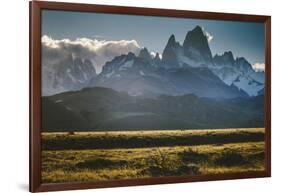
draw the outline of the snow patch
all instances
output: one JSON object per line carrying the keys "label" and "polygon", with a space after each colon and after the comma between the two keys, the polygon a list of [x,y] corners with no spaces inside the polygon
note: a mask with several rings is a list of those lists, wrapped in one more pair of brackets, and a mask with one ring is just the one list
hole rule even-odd
{"label": "snow patch", "polygon": [[87,80],[88,78],[87,74],[83,71],[82,70],[82,74],[84,78],[84,80]]}
{"label": "snow patch", "polygon": [[72,81],[72,82],[76,82],[77,81],[73,75],[71,74],[69,70],[67,70],[67,73],[69,77]]}
{"label": "snow patch", "polygon": [[120,71],[125,70],[132,67],[133,65],[134,60],[130,60],[128,61],[127,61],[123,64],[125,65],[120,66],[119,69]]}
{"label": "snow patch", "polygon": [[145,76],[146,75],[141,69],[139,72],[141,76]]}
{"label": "snow patch", "polygon": [[109,78],[114,74],[114,70],[113,70],[105,75],[107,77],[105,78]]}
{"label": "snow patch", "polygon": [[232,83],[240,89],[244,90],[245,91],[251,96],[257,96],[259,91],[264,88],[264,86],[263,84],[256,81],[250,77],[248,76],[240,76]]}

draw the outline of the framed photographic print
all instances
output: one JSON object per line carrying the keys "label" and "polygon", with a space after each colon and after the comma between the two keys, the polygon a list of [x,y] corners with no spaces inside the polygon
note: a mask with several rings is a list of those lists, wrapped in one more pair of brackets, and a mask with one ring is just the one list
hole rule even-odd
{"label": "framed photographic print", "polygon": [[271,172],[271,16],[203,12],[82,4],[33,1],[30,4],[30,191],[35,192],[155,184],[265,177],[270,177]]}

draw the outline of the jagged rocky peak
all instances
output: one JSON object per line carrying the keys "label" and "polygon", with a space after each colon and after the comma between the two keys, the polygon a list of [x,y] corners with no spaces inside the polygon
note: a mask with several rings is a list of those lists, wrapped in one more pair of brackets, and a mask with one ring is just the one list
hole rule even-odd
{"label": "jagged rocky peak", "polygon": [[173,33],[169,38],[167,45],[173,45],[177,42],[175,40],[175,36]]}
{"label": "jagged rocky peak", "polygon": [[169,38],[167,44],[165,48],[173,48],[177,49],[181,47],[180,43],[176,41],[175,35],[173,33]]}
{"label": "jagged rocky peak", "polygon": [[124,62],[126,60],[134,59],[136,57],[134,53],[130,52],[127,53],[129,54],[123,54],[119,56],[114,57],[111,61],[107,61],[104,66],[114,63]]}
{"label": "jagged rocky peak", "polygon": [[129,59],[133,59],[137,56],[132,52],[128,52],[127,56],[126,54],[125,56]]}
{"label": "jagged rocky peak", "polygon": [[142,50],[141,48],[139,55],[137,56],[146,60],[151,61],[152,59],[152,58],[147,48],[145,46]]}
{"label": "jagged rocky peak", "polygon": [[212,63],[212,55],[208,42],[207,38],[204,33],[201,27],[200,26],[196,26],[195,28],[187,33],[183,44],[184,54],[191,59],[197,62],[206,63]]}
{"label": "jagged rocky peak", "polygon": [[236,60],[237,69],[238,67],[240,71],[243,71],[247,73],[247,72],[254,71],[250,63],[243,57],[237,57]]}
{"label": "jagged rocky peak", "polygon": [[234,68],[234,69],[244,73],[244,74],[249,72],[253,72],[253,69],[250,63],[243,57],[237,57],[235,60],[233,54],[231,51],[226,51],[228,52],[224,52],[222,55],[218,55],[216,54],[213,59],[215,65],[225,67],[230,67]]}
{"label": "jagged rocky peak", "polygon": [[114,71],[116,71],[115,72],[119,70],[121,66],[126,65],[127,65],[129,61],[129,63],[133,64],[135,59],[136,59],[136,55],[134,53],[130,52],[127,54],[123,54],[114,58],[110,61],[106,62],[102,69],[102,70],[101,74],[105,74],[110,73]]}
{"label": "jagged rocky peak", "polygon": [[164,49],[162,56],[162,60],[167,63],[172,63],[177,61],[177,49],[178,51],[181,47],[179,43],[175,41],[175,36],[176,35],[172,34],[169,39]]}
{"label": "jagged rocky peak", "polygon": [[154,58],[155,61],[161,61],[161,59],[159,53],[157,52]]}
{"label": "jagged rocky peak", "polygon": [[193,30],[187,32],[184,42],[183,46],[184,46],[189,43],[199,43],[204,41],[205,39],[207,42],[207,39],[201,27],[200,26],[196,26]]}
{"label": "jagged rocky peak", "polygon": [[231,51],[227,51],[225,52],[224,52],[223,56],[228,58],[232,60],[234,60],[234,57],[232,52]]}
{"label": "jagged rocky peak", "polygon": [[220,65],[225,65],[230,66],[228,65],[232,66],[235,65],[235,60],[232,52],[231,51],[227,51],[225,52],[221,55],[216,54],[213,59],[213,62],[217,65],[222,66]]}
{"label": "jagged rocky peak", "polygon": [[236,60],[237,62],[242,63],[250,63],[243,57],[237,57]]}
{"label": "jagged rocky peak", "polygon": [[234,57],[232,52],[231,51],[227,51],[223,53],[222,57],[229,61],[234,62]]}
{"label": "jagged rocky peak", "polygon": [[157,52],[154,58],[153,59],[153,65],[157,67],[161,67],[162,65],[162,61],[158,52]]}

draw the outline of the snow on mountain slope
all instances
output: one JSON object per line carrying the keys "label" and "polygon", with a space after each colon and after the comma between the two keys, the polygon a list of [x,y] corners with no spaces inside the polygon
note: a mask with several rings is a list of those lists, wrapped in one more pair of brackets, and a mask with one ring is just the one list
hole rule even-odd
{"label": "snow on mountain slope", "polygon": [[43,63],[42,68],[42,94],[43,96],[56,94],[67,91],[75,90],[83,88],[88,81],[93,77],[97,75],[94,67],[90,60],[85,59],[84,61],[80,58],[73,58],[71,54],[68,57],[54,64],[49,64]]}
{"label": "snow on mountain slope", "polygon": [[233,85],[240,89],[244,90],[246,92],[251,96],[256,96],[260,90],[264,87],[264,72],[258,72],[254,71],[250,63],[246,59],[242,57],[237,57],[235,60],[231,51],[226,52],[221,55],[216,54],[213,58],[208,43],[207,38],[204,34],[202,28],[197,25],[193,30],[188,32],[184,41],[183,45],[176,41],[175,36],[171,35],[169,39],[163,52],[163,58],[162,60],[164,64],[161,66],[168,69],[171,68],[197,67],[201,67],[203,66],[208,68],[222,80],[228,85]]}
{"label": "snow on mountain slope", "polygon": [[253,79],[252,77],[243,75],[239,75],[235,81],[233,81],[233,84],[240,89],[247,91],[247,93],[251,96],[256,96],[258,95],[260,90],[262,90],[264,88],[264,84],[261,83]]}
{"label": "snow on mountain slope", "polygon": [[[146,96],[169,95],[176,95],[195,94],[201,97],[220,98],[224,98],[247,97],[248,95],[243,91],[239,91],[239,89],[234,86],[228,86],[207,67],[192,67],[188,66],[171,68],[162,68],[167,64],[163,62],[158,66],[154,64],[154,60],[143,56],[149,56],[143,53],[137,56],[131,53],[117,57],[111,61],[106,63],[101,74],[93,78],[89,83],[88,87],[105,87],[114,89],[119,91],[123,91],[134,96]],[[145,48],[143,52],[148,52]],[[179,67],[179,63],[175,63]]]}
{"label": "snow on mountain slope", "polygon": [[107,61],[103,67],[101,73],[97,75],[95,69],[90,60],[83,60],[78,57],[74,58],[71,54],[63,60],[52,64],[46,64],[43,59],[42,74],[43,95],[51,95],[61,92],[95,86],[104,86],[119,90],[125,91],[134,95],[142,95],[146,93],[151,93],[176,95],[193,93],[199,96],[210,97],[224,97],[228,98],[235,97],[255,96],[261,94],[264,87],[264,72],[256,72],[245,58],[241,57],[234,58],[231,51],[226,52],[221,55],[212,56],[207,37],[200,26],[196,26],[193,30],[187,32],[185,39],[182,45],[177,41],[174,35],[170,36],[161,56],[158,52],[153,54],[145,47],[139,51],[138,55],[132,52],[114,57],[111,61]]}
{"label": "snow on mountain slope", "polygon": [[245,58],[241,57],[234,59],[232,52],[228,51],[221,55],[215,55],[213,60],[214,64],[211,68],[213,72],[221,78],[226,84],[230,85],[234,85],[240,89],[244,90],[245,91],[251,96],[256,96],[261,89],[264,88],[264,72],[258,72],[254,71],[251,65]]}

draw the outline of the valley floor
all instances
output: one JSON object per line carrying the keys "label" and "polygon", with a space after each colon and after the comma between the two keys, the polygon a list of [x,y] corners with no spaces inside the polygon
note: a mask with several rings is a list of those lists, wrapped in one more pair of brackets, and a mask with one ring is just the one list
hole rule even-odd
{"label": "valley floor", "polygon": [[264,128],[251,128],[247,129],[185,130],[150,131],[108,132],[88,132],[66,133],[42,133],[42,183],[84,181],[95,181],[121,179],[141,178],[165,176],[180,176],[210,174],[225,173],[234,173],[256,171],[262,171],[265,169],[264,164],[265,155]]}

